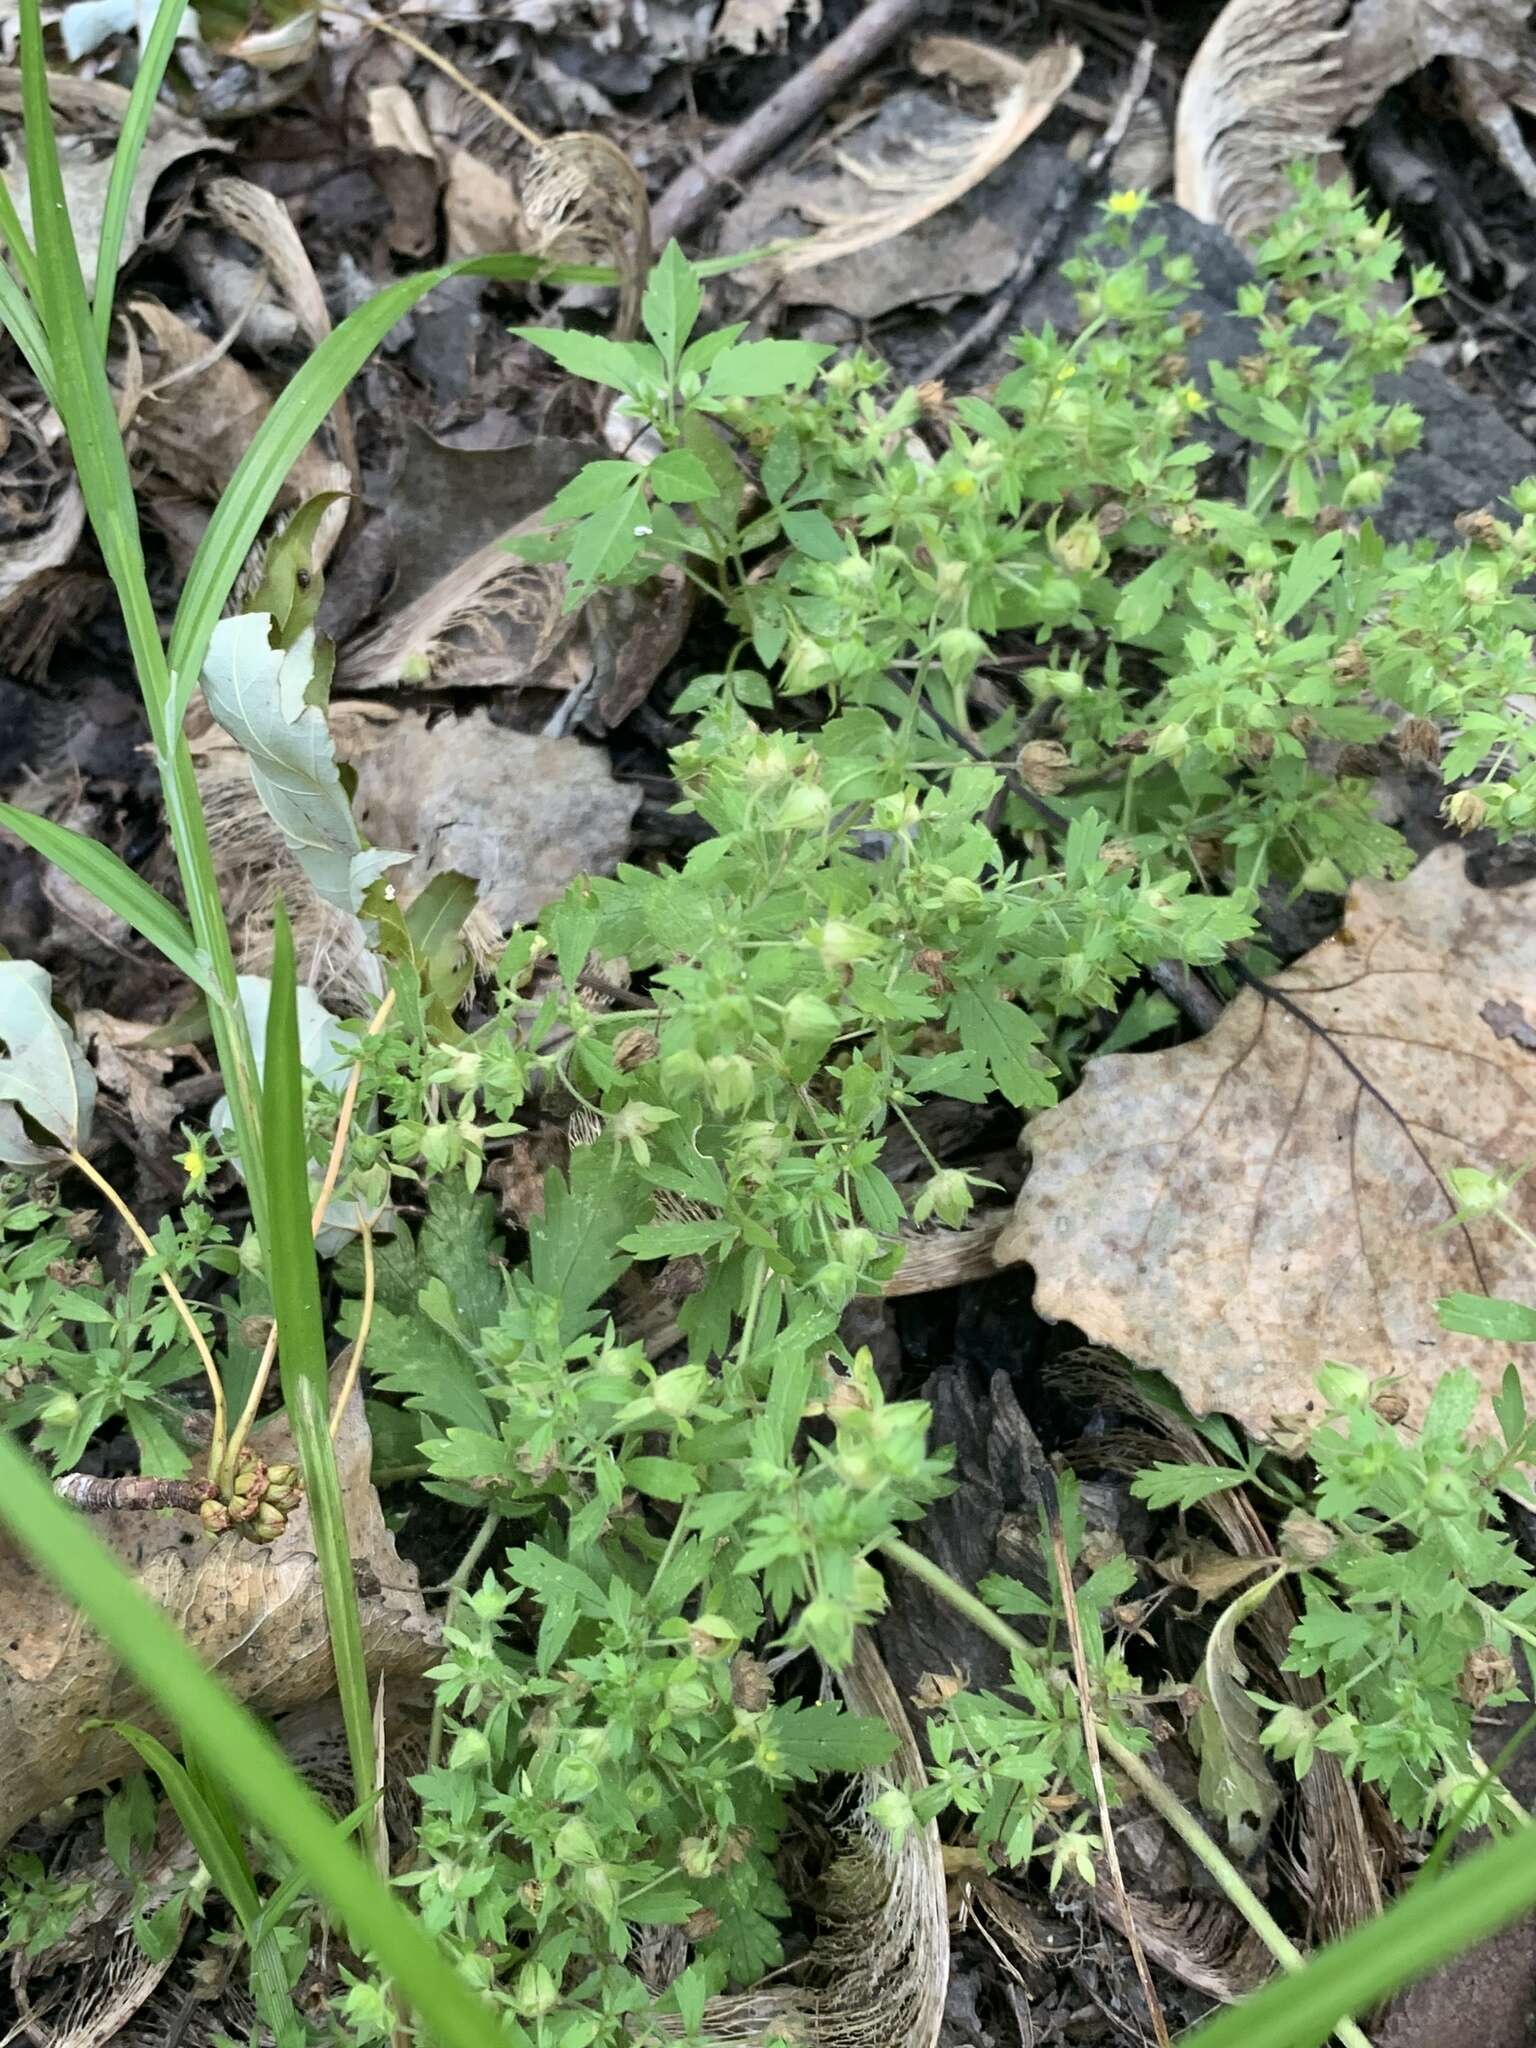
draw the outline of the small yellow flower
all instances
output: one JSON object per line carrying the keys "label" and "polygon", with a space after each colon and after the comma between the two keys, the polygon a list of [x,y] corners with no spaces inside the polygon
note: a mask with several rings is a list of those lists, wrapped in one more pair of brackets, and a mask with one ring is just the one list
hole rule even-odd
{"label": "small yellow flower", "polygon": [[1147,194],[1133,190],[1125,190],[1111,194],[1104,204],[1106,212],[1113,216],[1130,220],[1135,219],[1147,204]]}
{"label": "small yellow flower", "polygon": [[189,1136],[187,1151],[175,1156],[175,1163],[181,1166],[187,1177],[187,1193],[194,1194],[201,1192],[207,1183],[210,1166],[210,1160],[202,1140]]}
{"label": "small yellow flower", "polygon": [[1056,383],[1064,384],[1072,379],[1077,373],[1077,364],[1072,361],[1064,361],[1058,365],[1054,375]]}
{"label": "small yellow flower", "polygon": [[1209,401],[1192,383],[1186,383],[1179,393],[1185,412],[1201,416],[1207,412]]}
{"label": "small yellow flower", "polygon": [[968,498],[976,493],[976,481],[972,476],[962,473],[951,478],[949,484],[950,492],[958,498]]}

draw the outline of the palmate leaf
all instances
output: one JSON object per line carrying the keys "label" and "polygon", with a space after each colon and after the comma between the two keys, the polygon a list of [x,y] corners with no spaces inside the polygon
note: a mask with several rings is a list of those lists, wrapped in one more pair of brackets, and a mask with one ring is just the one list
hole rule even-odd
{"label": "palmate leaf", "polygon": [[553,1171],[545,1179],[545,1210],[530,1226],[529,1266],[535,1289],[561,1303],[561,1339],[566,1343],[586,1329],[594,1306],[628,1262],[618,1243],[643,1205],[633,1180],[614,1152],[594,1144],[573,1149],[568,1181]]}

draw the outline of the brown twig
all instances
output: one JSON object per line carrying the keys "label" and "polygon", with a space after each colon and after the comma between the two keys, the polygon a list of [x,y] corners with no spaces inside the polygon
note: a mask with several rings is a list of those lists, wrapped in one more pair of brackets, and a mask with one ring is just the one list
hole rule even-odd
{"label": "brown twig", "polygon": [[1018,300],[1058,247],[1078,198],[1091,186],[1124,136],[1136,108],[1145,94],[1156,51],[1155,41],[1147,37],[1138,46],[1129,79],[1108,127],[1080,166],[1067,164],[1051,198],[1043,223],[988,309],[928,364],[918,382],[942,380],[964,361],[985,348],[1010,321]]}
{"label": "brown twig", "polygon": [[1040,1470],[1052,1553],[1061,1594],[1063,1612],[1072,1660],[1080,1722],[1097,1804],[1106,1861],[1120,1911],[1124,1931],[1159,2048],[1172,2048],[1167,2027],[1124,1883],[1102,1768],[1097,1725],[1092,1705],[1091,1680],[1054,1477],[1047,1465]]}
{"label": "brown twig", "polygon": [[208,1480],[181,1480],[138,1475],[113,1478],[93,1477],[77,1472],[64,1475],[54,1483],[54,1495],[88,1514],[122,1510],[151,1511],[173,1508],[195,1513],[204,1501],[212,1497],[213,1489]]}
{"label": "brown twig", "polygon": [[653,238],[657,247],[688,232],[705,214],[719,189],[752,171],[823,108],[834,94],[865,68],[897,36],[932,7],[932,0],[869,0],[846,29],[703,158],[676,176],[652,210]]}

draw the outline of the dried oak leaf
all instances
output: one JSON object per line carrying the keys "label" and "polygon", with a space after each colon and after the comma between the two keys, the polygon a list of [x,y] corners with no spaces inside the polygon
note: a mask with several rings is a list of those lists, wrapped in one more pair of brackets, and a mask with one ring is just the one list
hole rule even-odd
{"label": "dried oak leaf", "polygon": [[[191,1515],[122,1512],[92,1518],[95,1532],[183,1633],[204,1664],[256,1713],[269,1717],[329,1696],[335,1684],[308,1508],[301,1504],[278,1539],[264,1549],[229,1536],[210,1542]],[[134,1753],[107,1729],[81,1727],[92,1718],[131,1720],[165,1735],[165,1724],[75,1609],[7,1538],[0,1543],[0,1845],[35,1814],[137,1767]],[[338,1431],[336,1449],[350,1550],[358,1576],[364,1649],[371,1674],[420,1676],[438,1655],[438,1628],[425,1612],[414,1569],[399,1559],[370,1478],[371,1440],[358,1394],[353,1395]],[[252,1443],[269,1460],[293,1457],[291,1438],[279,1417],[254,1434]]]}
{"label": "dried oak leaf", "polygon": [[[1196,1412],[1225,1411],[1258,1436],[1314,1399],[1316,1369],[1335,1358],[1377,1375],[1398,1374],[1415,1424],[1440,1373],[1453,1363],[1470,1365],[1491,1394],[1508,1364],[1507,1347],[1440,1331],[1435,1298],[1456,1291],[1533,1298],[1536,1255],[1496,1218],[1459,1223],[1442,1176],[1460,1165],[1509,1172],[1536,1155],[1536,1065],[1484,1016],[1488,1002],[1529,1004],[1536,995],[1536,885],[1481,891],[1466,880],[1457,849],[1433,853],[1403,884],[1356,884],[1339,933],[1272,980],[1281,1001],[1245,989],[1204,1039],[1163,1053],[1106,1056],[1090,1063],[1078,1093],[1029,1125],[1032,1168],[996,1257],[1034,1265],[1037,1309],[1169,1375]],[[1536,1228],[1536,1175],[1516,1186],[1509,1211],[1528,1230]]]}

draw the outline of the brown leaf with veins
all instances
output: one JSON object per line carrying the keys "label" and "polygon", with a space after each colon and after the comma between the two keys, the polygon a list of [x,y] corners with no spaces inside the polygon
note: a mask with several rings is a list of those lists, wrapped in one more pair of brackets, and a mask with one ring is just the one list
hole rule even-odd
{"label": "brown leaf with veins", "polygon": [[[268,1717],[330,1696],[334,1677],[308,1509],[302,1502],[275,1543],[261,1548],[230,1534],[210,1542],[192,1515],[171,1512],[94,1514],[91,1527],[181,1631],[202,1661],[254,1712]],[[134,1752],[109,1730],[80,1725],[91,1718],[132,1720],[165,1737],[167,1726],[84,1620],[10,1540],[0,1536],[0,1845],[35,1814],[138,1767]],[[371,1437],[355,1391],[335,1440],[345,1520],[358,1589],[364,1648],[370,1675],[419,1676],[437,1659],[438,1625],[425,1612],[415,1570],[399,1559],[370,1478]],[[268,1461],[293,1459],[292,1440],[280,1416],[253,1433],[252,1444]]]}
{"label": "brown leaf with veins", "polygon": [[[1244,989],[1205,1038],[1163,1053],[1110,1055],[1090,1062],[1078,1093],[1029,1124],[1033,1164],[996,1258],[1035,1266],[1037,1310],[1168,1374],[1196,1412],[1225,1411],[1258,1436],[1314,1399],[1316,1370],[1330,1358],[1400,1378],[1413,1425],[1443,1369],[1466,1363],[1493,1393],[1509,1360],[1508,1347],[1440,1331],[1435,1298],[1456,1291],[1536,1299],[1536,1254],[1496,1218],[1446,1226],[1454,1208],[1440,1176],[1458,1165],[1510,1172],[1536,1156],[1536,1064],[1486,1013],[1536,1003],[1536,884],[1484,891],[1467,882],[1457,849],[1434,852],[1404,883],[1355,885],[1341,932],[1273,979],[1278,1001]],[[1536,1173],[1516,1186],[1509,1213],[1536,1232]]]}

